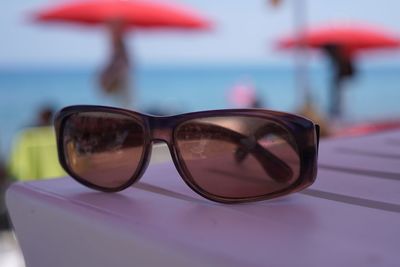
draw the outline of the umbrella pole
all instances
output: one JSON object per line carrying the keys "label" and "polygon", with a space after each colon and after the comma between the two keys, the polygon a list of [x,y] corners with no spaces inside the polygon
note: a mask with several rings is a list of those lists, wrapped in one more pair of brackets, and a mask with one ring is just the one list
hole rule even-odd
{"label": "umbrella pole", "polygon": [[341,119],[342,103],[342,95],[343,79],[335,75],[333,79],[331,88],[330,105],[329,111],[331,119],[335,120],[339,120]]}
{"label": "umbrella pole", "polygon": [[[308,68],[308,54],[306,45],[302,42],[300,42],[300,45],[296,47],[295,56],[295,67],[296,79],[295,79],[299,94],[298,99],[303,102],[302,105],[308,104],[311,100],[311,95],[309,91]],[[306,0],[294,0],[294,25],[296,32],[298,40],[304,40],[304,34],[307,29],[307,21],[306,23],[307,11]]]}

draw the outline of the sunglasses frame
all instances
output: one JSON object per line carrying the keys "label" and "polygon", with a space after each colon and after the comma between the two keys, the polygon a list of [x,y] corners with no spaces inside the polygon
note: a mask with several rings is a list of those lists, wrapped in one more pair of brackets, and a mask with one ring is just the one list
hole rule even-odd
{"label": "sunglasses frame", "polygon": [[[55,127],[58,151],[58,155],[60,163],[67,173],[78,182],[90,188],[105,192],[118,192],[130,186],[139,180],[142,176],[147,168],[151,158],[152,144],[158,141],[165,142],[169,149],[174,164],[178,172],[186,184],[194,191],[205,198],[215,202],[226,203],[236,203],[257,201],[275,198],[299,191],[311,185],[315,180],[317,173],[317,162],[319,138],[319,126],[310,120],[300,116],[288,113],[261,109],[228,109],[204,111],[188,113],[171,116],[155,116],[144,114],[138,112],[120,108],[94,105],[77,105],[63,108],[56,116],[54,123]],[[214,195],[210,193],[198,186],[187,169],[183,160],[180,155],[178,146],[175,145],[176,135],[176,130],[183,122],[194,119],[214,117],[231,117],[238,116],[262,118],[272,121],[287,130],[295,142],[298,150],[300,162],[300,167],[299,176],[294,183],[285,188],[278,191],[259,196],[231,198]],[[98,112],[119,114],[127,116],[132,118],[143,127],[145,140],[144,140],[142,156],[134,173],[129,180],[120,186],[113,188],[102,187],[89,182],[72,171],[69,167],[65,156],[63,144],[63,130],[67,118],[73,114],[86,112]]]}

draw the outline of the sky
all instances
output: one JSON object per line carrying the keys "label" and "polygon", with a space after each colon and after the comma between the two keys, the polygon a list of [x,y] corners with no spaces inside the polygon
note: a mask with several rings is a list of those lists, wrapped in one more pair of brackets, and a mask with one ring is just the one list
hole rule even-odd
{"label": "sky", "polygon": [[[130,33],[127,40],[131,57],[141,64],[286,64],[292,60],[289,54],[276,49],[276,41],[282,36],[294,31],[296,1],[302,1],[305,5],[306,22],[309,27],[335,22],[348,23],[354,22],[371,24],[383,27],[400,36],[400,20],[398,16],[400,0],[337,0],[333,1],[319,0],[282,0],[278,7],[272,7],[269,0],[163,0],[169,2],[176,3],[195,10],[213,22],[214,26],[212,31],[192,32],[173,30],[139,31]],[[31,22],[31,14],[44,7],[54,6],[67,0],[6,0],[2,3],[3,11],[0,20],[0,68],[49,67],[76,67],[97,66],[106,60],[109,49],[107,33],[102,27],[92,28],[64,25],[48,25]],[[394,64],[400,61],[400,53],[380,54],[373,60],[377,64]]]}

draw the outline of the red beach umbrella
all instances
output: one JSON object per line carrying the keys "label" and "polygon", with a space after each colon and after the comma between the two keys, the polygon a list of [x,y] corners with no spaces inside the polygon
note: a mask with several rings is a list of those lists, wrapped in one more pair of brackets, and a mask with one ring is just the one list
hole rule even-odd
{"label": "red beach umbrella", "polygon": [[193,11],[169,4],[164,3],[140,0],[88,0],[86,1],[77,1],[46,9],[36,14],[37,20],[46,22],[49,21],[69,22],[83,24],[94,25],[117,20],[122,22],[126,27],[155,28],[191,28],[200,29],[209,27],[211,24]]}
{"label": "red beach umbrella", "polygon": [[124,40],[124,35],[125,31],[130,29],[134,30],[140,28],[146,29],[163,28],[205,29],[210,27],[210,23],[195,12],[175,5],[152,1],[136,0],[81,0],[62,4],[57,6],[44,9],[35,15],[35,19],[40,22],[58,22],[73,23],[87,25],[107,25],[111,33],[111,38],[112,52],[109,62],[100,75],[100,85],[104,92],[112,94],[116,96],[123,106],[128,107],[131,103],[129,84],[130,77],[129,72],[129,60]]}
{"label": "red beach umbrella", "polygon": [[312,48],[321,49],[331,60],[334,71],[334,75],[332,81],[331,94],[329,112],[332,118],[339,118],[341,115],[341,93],[343,85],[343,81],[354,76],[356,72],[354,64],[354,58],[357,53],[368,50],[386,48],[396,48],[400,47],[400,39],[387,31],[376,27],[353,24],[351,25],[330,25],[313,29],[302,33],[298,33],[296,37],[286,37],[281,39],[278,43],[278,47],[284,49],[296,47],[303,48]]}
{"label": "red beach umbrella", "polygon": [[285,37],[278,42],[278,46],[281,48],[291,48],[302,45],[307,47],[320,48],[329,45],[337,45],[346,48],[347,51],[352,52],[356,52],[365,49],[390,48],[395,48],[400,46],[400,40],[394,35],[385,30],[371,26],[353,25],[328,25],[330,26],[320,27],[298,35],[297,37]]}

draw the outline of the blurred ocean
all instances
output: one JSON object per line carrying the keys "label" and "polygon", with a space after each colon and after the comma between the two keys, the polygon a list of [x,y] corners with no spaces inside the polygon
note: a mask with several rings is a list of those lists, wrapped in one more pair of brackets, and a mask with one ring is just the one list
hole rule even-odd
{"label": "blurred ocean", "polygon": [[[267,108],[285,111],[295,111],[300,103],[299,95],[296,85],[295,74],[293,68],[262,66],[178,66],[173,67],[159,66],[148,66],[136,69],[135,77],[136,89],[134,93],[135,105],[139,110],[144,111],[156,108],[161,109],[168,108],[176,112],[185,112],[197,110],[225,108],[229,108],[228,95],[233,86],[241,82],[251,82],[256,88],[260,98]],[[12,137],[18,130],[35,122],[36,114],[41,106],[50,104],[57,109],[67,105],[80,104],[91,104],[118,105],[102,93],[97,88],[96,72],[88,69],[57,69],[31,70],[0,70],[0,157],[5,158],[10,148]],[[356,78],[348,84],[348,88],[344,90],[345,108],[344,112],[346,120],[350,122],[385,119],[390,118],[400,118],[400,67],[372,67],[360,69]],[[329,82],[330,78],[327,67],[309,69],[310,85],[316,105],[323,113],[327,110]]]}

